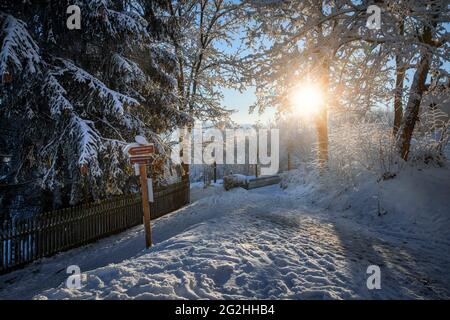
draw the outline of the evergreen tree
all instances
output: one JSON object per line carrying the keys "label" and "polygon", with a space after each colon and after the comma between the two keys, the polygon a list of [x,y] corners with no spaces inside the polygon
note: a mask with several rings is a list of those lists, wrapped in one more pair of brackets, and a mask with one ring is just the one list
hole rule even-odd
{"label": "evergreen tree", "polygon": [[[16,183],[31,181],[28,187],[50,193],[53,206],[64,206],[133,190],[134,183],[123,152],[124,144],[133,140],[135,135],[143,135],[156,144],[160,152],[164,154],[164,147],[158,138],[157,133],[186,123],[190,118],[178,109],[179,103],[175,88],[176,80],[175,55],[165,36],[167,30],[158,17],[163,16],[166,9],[164,1],[150,0],[123,0],[27,1],[16,2],[1,0],[0,5],[0,72],[1,82],[0,117],[2,124],[9,126],[15,131],[13,145],[3,146],[15,155],[15,165],[8,178]],[[75,3],[81,10],[81,29],[69,30],[66,24],[68,17],[67,8]]]}

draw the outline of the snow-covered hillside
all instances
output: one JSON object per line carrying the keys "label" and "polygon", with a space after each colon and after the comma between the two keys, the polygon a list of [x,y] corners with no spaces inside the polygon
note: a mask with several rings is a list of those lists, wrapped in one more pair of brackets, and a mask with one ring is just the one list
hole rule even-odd
{"label": "snow-covered hillside", "polygon": [[[154,248],[143,250],[144,240],[142,227],[137,228],[86,247],[74,250],[46,260],[0,278],[0,298],[68,299],[213,299],[272,298],[295,299],[450,298],[450,276],[447,269],[450,264],[450,236],[442,230],[450,230],[450,200],[447,195],[450,188],[450,169],[442,168],[407,172],[382,184],[382,204],[386,214],[378,216],[377,201],[369,199],[372,189],[350,192],[341,195],[337,192],[320,192],[323,188],[304,185],[290,185],[285,191],[277,185],[249,191],[239,188],[225,193],[218,184],[205,189],[198,186],[193,187],[193,204],[154,222]],[[74,264],[80,266],[83,273],[83,287],[79,290],[65,288],[66,268]],[[368,266],[376,264],[381,267],[381,290],[369,290],[366,285]],[[405,199],[395,206],[393,199]],[[344,207],[347,202],[353,205]]]}

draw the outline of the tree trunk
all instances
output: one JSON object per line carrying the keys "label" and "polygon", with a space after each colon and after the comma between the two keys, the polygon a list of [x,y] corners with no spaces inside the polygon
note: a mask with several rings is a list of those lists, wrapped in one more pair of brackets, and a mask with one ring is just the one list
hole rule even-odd
{"label": "tree trunk", "polygon": [[320,168],[324,169],[326,167],[328,160],[328,121],[327,108],[326,104],[324,104],[318,116],[317,115],[316,125],[318,145],[318,157]]}
{"label": "tree trunk", "polygon": [[431,54],[427,51],[421,59],[414,76],[413,82],[411,86],[411,90],[405,112],[398,134],[397,143],[397,147],[400,154],[401,158],[407,161],[410,149],[411,139],[417,119],[423,94],[426,88],[425,82],[429,71],[431,58]]}
{"label": "tree trunk", "polygon": [[[432,55],[428,48],[422,48],[425,52],[423,53],[415,73],[411,87],[407,105],[398,133],[397,140],[397,149],[402,159],[407,161],[410,149],[411,139],[418,116],[423,94],[426,89],[426,80],[429,72]],[[436,27],[436,22],[434,21],[431,27],[429,26],[424,29],[421,39],[422,43],[430,45],[432,42],[432,27]]]}
{"label": "tree trunk", "polygon": [[402,100],[403,92],[403,88],[405,73],[405,68],[400,65],[400,59],[397,55],[396,60],[396,86],[394,100],[394,121],[393,132],[394,136],[396,136],[400,127],[402,119],[403,113],[403,105]]}
{"label": "tree trunk", "polygon": [[320,168],[323,170],[325,169],[328,162],[328,104],[330,100],[328,97],[329,89],[329,71],[330,61],[326,58],[321,67],[321,85],[325,93],[322,105],[319,107],[320,109],[316,119],[316,125],[318,148],[318,159]]}
{"label": "tree trunk", "polygon": [[[403,104],[402,100],[403,94],[403,89],[405,74],[406,69],[401,58],[401,54],[397,54],[395,58],[396,66],[396,80],[394,100],[394,120],[393,133],[394,137],[396,136],[400,127],[402,119],[403,113]],[[404,25],[403,20],[400,25],[400,34],[403,35]]]}

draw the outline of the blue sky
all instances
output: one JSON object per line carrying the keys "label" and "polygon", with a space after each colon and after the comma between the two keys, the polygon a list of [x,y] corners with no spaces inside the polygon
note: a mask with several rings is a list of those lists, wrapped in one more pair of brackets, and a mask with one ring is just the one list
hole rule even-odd
{"label": "blue sky", "polygon": [[[274,109],[267,110],[261,115],[257,112],[249,113],[249,107],[256,101],[255,88],[250,87],[241,93],[237,90],[226,88],[222,88],[222,92],[224,97],[221,104],[228,109],[238,110],[231,116],[232,120],[240,124],[252,124],[258,121],[265,123],[274,116],[275,112]],[[227,53],[233,53],[242,48],[245,37],[245,33],[242,27],[237,32],[232,35],[231,46],[227,43],[223,41],[218,41],[215,45],[220,49]],[[245,54],[251,53],[246,47],[243,52]]]}
{"label": "blue sky", "polygon": [[222,104],[229,109],[237,110],[238,111],[231,116],[232,120],[240,124],[252,124],[258,121],[265,123],[271,118],[276,114],[274,109],[267,110],[261,115],[256,111],[249,115],[249,106],[253,104],[256,100],[254,88],[249,88],[242,93],[237,90],[224,88],[226,89],[222,89],[224,97]]}

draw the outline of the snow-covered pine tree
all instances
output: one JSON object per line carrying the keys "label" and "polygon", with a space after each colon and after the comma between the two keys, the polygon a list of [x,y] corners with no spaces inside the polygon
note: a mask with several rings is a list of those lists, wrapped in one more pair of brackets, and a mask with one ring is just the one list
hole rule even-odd
{"label": "snow-covered pine tree", "polygon": [[[173,49],[165,41],[165,28],[157,18],[165,13],[164,1],[150,0],[138,0],[14,1],[1,0],[0,5],[0,73],[1,81],[0,118],[3,125],[12,127],[14,132],[14,143],[4,147],[14,154],[14,167],[9,176],[2,178],[14,183],[27,183],[27,188],[50,195],[46,208],[64,206],[133,190],[134,182],[122,151],[125,143],[133,140],[135,134],[143,135],[157,143],[159,149],[163,151],[156,133],[184,124],[190,118],[178,109],[178,99],[174,87],[177,83]],[[68,5],[78,5],[81,10],[81,30],[69,30],[66,25]]]}

